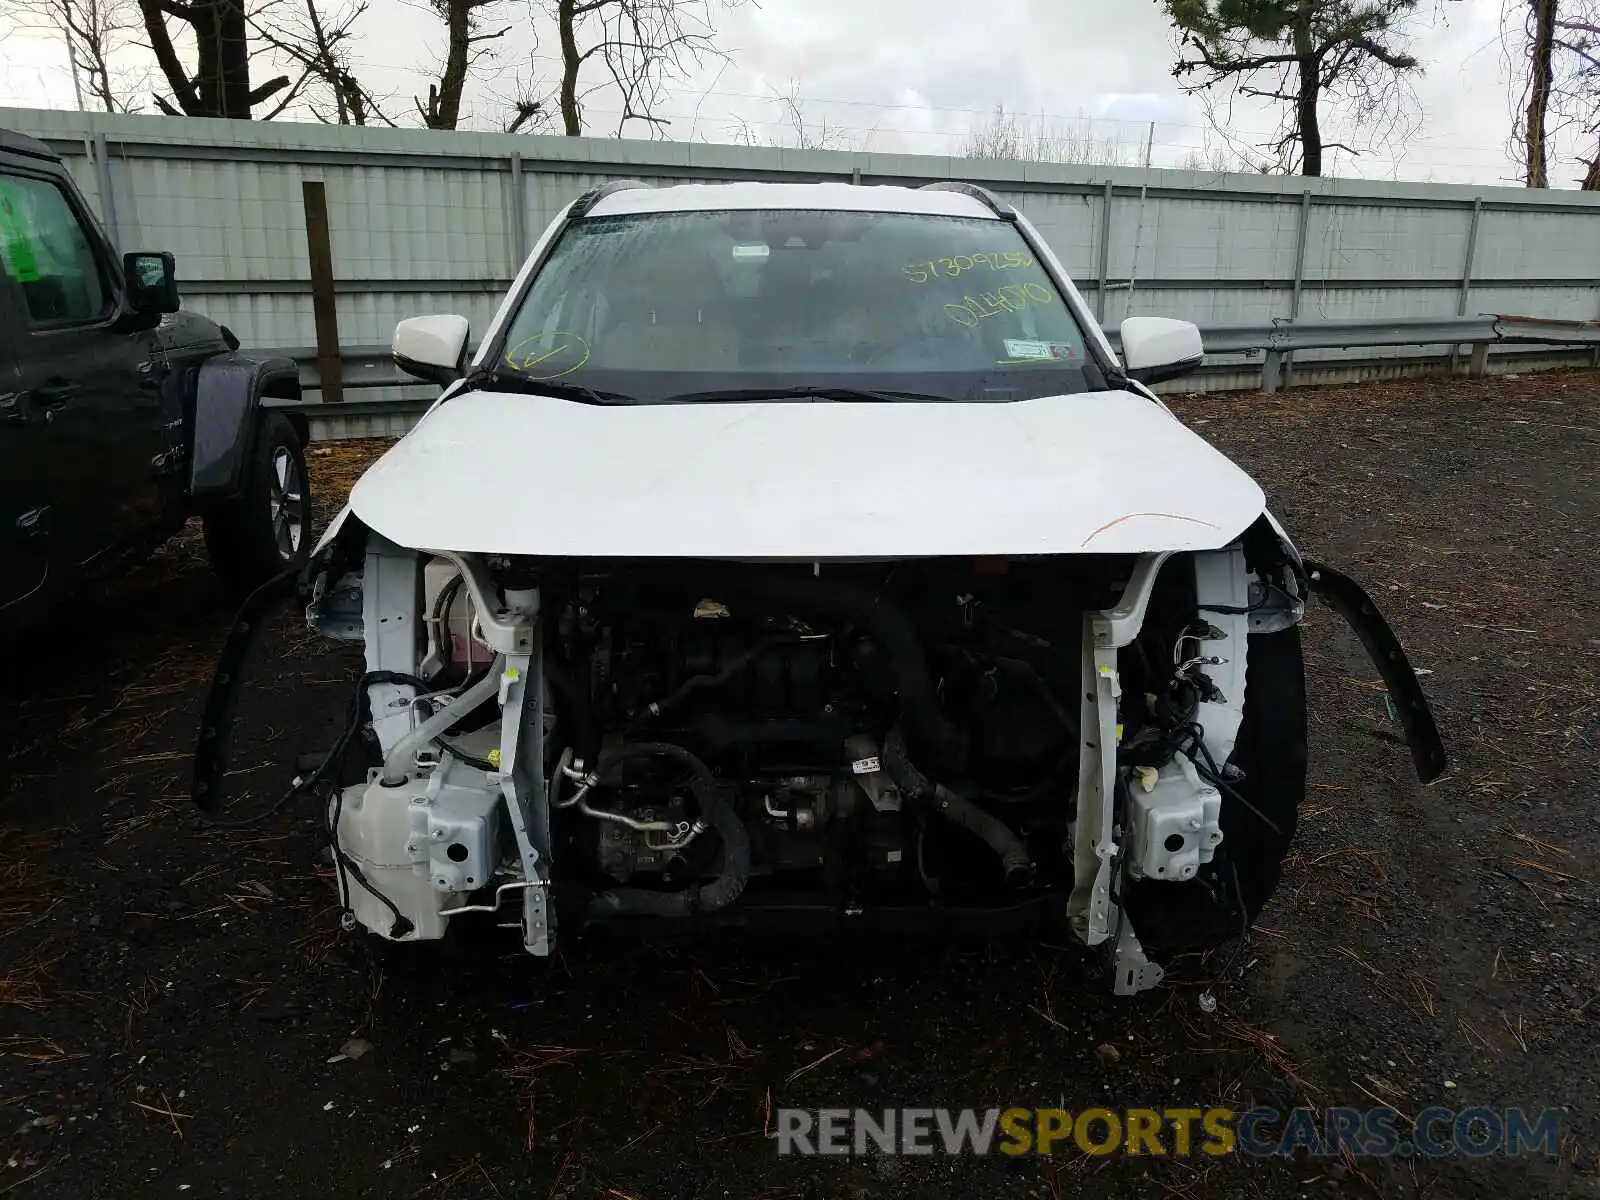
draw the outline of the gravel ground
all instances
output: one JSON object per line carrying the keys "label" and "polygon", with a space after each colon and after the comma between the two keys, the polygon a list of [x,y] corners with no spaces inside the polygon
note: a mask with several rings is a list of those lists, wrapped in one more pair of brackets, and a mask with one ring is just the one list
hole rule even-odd
{"label": "gravel ground", "polygon": [[[394,975],[342,933],[313,818],[302,809],[247,835],[200,830],[187,815],[185,778],[200,694],[229,617],[190,534],[83,612],[9,650],[12,703],[0,719],[6,763],[0,830],[0,1195],[75,1197],[659,1197],[1600,1196],[1600,792],[1594,766],[1600,696],[1600,576],[1596,540],[1600,375],[1575,373],[1177,399],[1179,413],[1255,473],[1299,545],[1364,580],[1423,670],[1453,763],[1435,786],[1418,786],[1372,670],[1351,633],[1320,608],[1306,622],[1312,708],[1312,787],[1285,882],[1205,1014],[1197,1000],[1223,962],[1185,962],[1170,985],[1130,1001],[1113,998],[1099,962],[1069,948],[1032,943],[718,939],[673,947],[596,939],[547,967],[514,954],[459,955]],[[1257,1105],[1560,1106],[1564,1131],[1559,1161],[1154,1159],[1150,1158],[779,1160],[765,1131],[771,1106]],[[269,795],[294,755],[330,744],[356,663],[284,620],[251,673],[238,787]],[[312,455],[325,511],[381,446],[349,444]]]}

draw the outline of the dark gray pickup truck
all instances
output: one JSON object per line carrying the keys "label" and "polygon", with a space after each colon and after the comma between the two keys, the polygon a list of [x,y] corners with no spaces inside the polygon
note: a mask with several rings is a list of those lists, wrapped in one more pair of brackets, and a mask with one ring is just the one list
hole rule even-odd
{"label": "dark gray pickup truck", "polygon": [[304,560],[311,513],[304,453],[307,425],[298,413],[273,410],[271,401],[298,400],[301,386],[292,360],[249,355],[229,329],[181,308],[171,253],[118,253],[55,153],[36,139],[0,130],[0,627],[11,628],[44,614],[72,587],[93,581],[152,551],[195,514],[203,519],[209,559],[232,590],[244,592]]}

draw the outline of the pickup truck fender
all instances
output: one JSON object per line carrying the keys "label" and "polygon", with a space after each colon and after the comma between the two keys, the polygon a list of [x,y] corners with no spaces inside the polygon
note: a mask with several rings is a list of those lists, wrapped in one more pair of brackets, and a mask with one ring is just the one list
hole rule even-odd
{"label": "pickup truck fender", "polygon": [[[197,502],[228,500],[238,495],[243,483],[243,468],[258,424],[255,419],[265,397],[297,401],[301,393],[297,366],[288,358],[260,359],[232,351],[214,356],[201,363],[195,385],[193,443],[190,457],[189,494]],[[285,412],[304,445],[309,433],[303,414]]]}

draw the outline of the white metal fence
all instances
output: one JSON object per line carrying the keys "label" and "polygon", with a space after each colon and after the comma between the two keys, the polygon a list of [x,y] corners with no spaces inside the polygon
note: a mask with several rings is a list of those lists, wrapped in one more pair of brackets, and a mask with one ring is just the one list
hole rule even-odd
{"label": "white metal fence", "polygon": [[[986,185],[1027,213],[1068,266],[1105,322],[1142,314],[1172,315],[1212,326],[1498,313],[1589,320],[1600,317],[1600,194],[963,160],[939,157],[265,123],[0,109],[0,125],[42,138],[58,150],[123,247],[174,250],[186,305],[227,323],[252,347],[307,347],[314,341],[301,183],[325,181],[341,345],[386,344],[396,320],[428,311],[462,312],[481,330],[533,239],[567,200],[608,178],[636,178],[655,183],[757,179],[917,183],[960,178]],[[1417,356],[1417,348],[1321,350],[1306,354],[1299,369],[1351,360]],[[1260,378],[1254,367],[1211,385],[1248,384]]]}

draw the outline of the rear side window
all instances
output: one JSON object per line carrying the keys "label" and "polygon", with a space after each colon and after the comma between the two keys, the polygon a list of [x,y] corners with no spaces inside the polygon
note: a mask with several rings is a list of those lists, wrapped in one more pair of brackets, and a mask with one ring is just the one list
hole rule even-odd
{"label": "rear side window", "polygon": [[94,321],[106,314],[108,295],[92,242],[63,191],[52,182],[28,177],[0,174],[0,267],[16,285],[31,325],[69,324]]}

